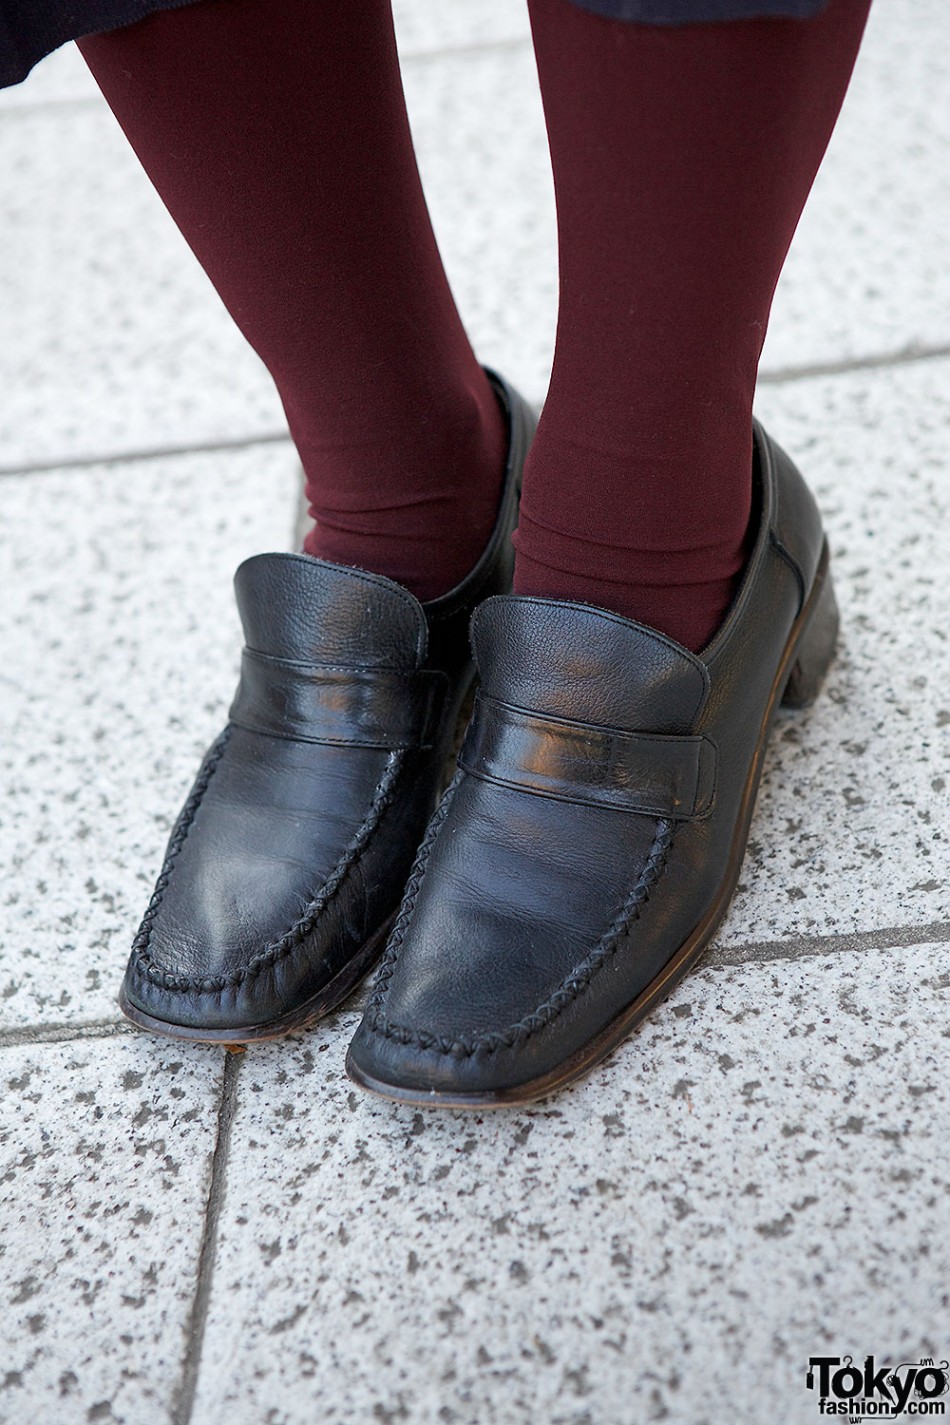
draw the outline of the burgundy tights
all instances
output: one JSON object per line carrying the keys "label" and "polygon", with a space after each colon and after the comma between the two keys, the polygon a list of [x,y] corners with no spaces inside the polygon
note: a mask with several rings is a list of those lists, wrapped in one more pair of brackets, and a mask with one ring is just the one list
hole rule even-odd
{"label": "burgundy tights", "polygon": [[557,194],[560,267],[559,319],[552,381],[525,477],[517,546],[516,588],[519,592],[582,599],[646,622],[698,652],[718,628],[742,568],[751,501],[752,403],[758,364],[777,278],[842,103],[871,0],[833,0],[823,15],[808,21],[766,19],[669,28],[602,20],[563,0],[529,0]]}
{"label": "burgundy tights", "polygon": [[[595,602],[650,624],[699,650],[719,623],[742,565],[750,502],[751,407],[757,366],[775,282],[846,90],[870,0],[834,0],[815,21],[761,20],[666,28],[604,20],[561,0],[529,0],[558,200],[561,295],[554,374],[528,467],[517,545],[516,590]],[[505,438],[494,396],[465,336],[444,275],[415,166],[388,0],[282,0],[276,22],[259,0],[205,0],[81,42],[82,53],[159,192],[239,326],[274,376],[304,465],[315,528],[305,540],[308,553],[387,574],[427,599],[453,586],[475,562],[495,518]]]}

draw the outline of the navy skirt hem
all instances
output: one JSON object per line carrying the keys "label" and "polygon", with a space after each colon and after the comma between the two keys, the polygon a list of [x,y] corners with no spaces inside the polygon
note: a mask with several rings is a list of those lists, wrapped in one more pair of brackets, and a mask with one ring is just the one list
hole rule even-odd
{"label": "navy skirt hem", "polygon": [[[0,88],[21,82],[40,59],[68,41],[128,25],[157,11],[178,8],[197,0],[92,0],[88,5],[71,0],[0,0]],[[681,25],[771,16],[804,19],[823,11],[829,0],[572,0],[586,10],[608,18],[642,24]]]}
{"label": "navy skirt hem", "polygon": [[778,18],[806,19],[813,17],[826,8],[827,0],[748,0],[572,0],[580,7],[604,17],[635,23],[655,25],[684,25],[769,17]]}
{"label": "navy skirt hem", "polygon": [[196,0],[98,0],[87,5],[50,0],[0,0],[0,89],[22,81],[39,60],[69,41],[129,25],[157,11],[178,8]]}

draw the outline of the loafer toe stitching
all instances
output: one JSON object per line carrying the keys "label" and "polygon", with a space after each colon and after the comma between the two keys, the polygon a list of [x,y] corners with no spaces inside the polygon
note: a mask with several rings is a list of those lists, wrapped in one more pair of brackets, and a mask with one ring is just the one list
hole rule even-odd
{"label": "loafer toe stitching", "polygon": [[279,961],[292,955],[314,929],[320,916],[345,883],[363,855],[381,819],[394,797],[394,789],[405,760],[403,752],[391,753],[366,817],[316,896],[312,898],[299,918],[279,939],[266,946],[244,965],[226,975],[183,975],[158,963],[149,952],[152,931],[164,892],[169,883],[176,859],[215,769],[225,748],[230,731],[230,725],[213,746],[202,772],[183,811],[145,917],[133,943],[133,964],[143,976],[163,989],[198,994],[221,994],[270,969]]}
{"label": "loafer toe stitching", "polygon": [[456,773],[446,789],[441,802],[430,822],[425,836],[419,848],[407,882],[401,907],[379,966],[366,1013],[381,1017],[382,1009],[399,956],[405,933],[411,919],[428,860],[436,838],[449,812],[456,792],[465,774],[460,770]]}
{"label": "loafer toe stitching", "polygon": [[[154,922],[174,869],[174,864],[180,852],[215,771],[223,755],[231,735],[231,725],[228,724],[210,749],[173,830],[164,861],[151,898],[133,942],[132,953],[138,955],[147,952]],[[168,973],[161,966],[153,966],[163,974]],[[144,958],[150,965],[154,964],[145,953]]]}
{"label": "loafer toe stitching", "polygon": [[[501,1030],[471,1035],[441,1035],[400,1025],[388,1020],[382,1011],[431,848],[439,828],[433,823],[413,870],[402,911],[392,934],[368,1009],[366,1023],[370,1031],[398,1043],[450,1057],[488,1056],[502,1049],[512,1049],[549,1026],[590,987],[591,982],[618,949],[665,870],[676,833],[676,823],[668,819],[658,819],[654,839],[644,869],[613,922],[593,950],[579,962],[547,1000],[517,1022]],[[440,811],[439,827],[449,810],[449,793]],[[457,776],[450,791],[462,778]]]}

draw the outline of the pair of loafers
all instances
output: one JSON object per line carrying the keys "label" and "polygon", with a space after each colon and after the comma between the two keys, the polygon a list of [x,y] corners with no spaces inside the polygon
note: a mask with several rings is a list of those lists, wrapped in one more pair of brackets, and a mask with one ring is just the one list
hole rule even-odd
{"label": "pair of loafers", "polygon": [[346,1055],[349,1077],[373,1092],[407,1102],[479,1108],[532,1101],[576,1080],[616,1046],[696,963],[721,923],[738,879],[770,727],[781,703],[802,707],[813,699],[834,653],[838,620],[820,515],[800,473],[758,424],[755,429],[755,539],[741,585],[723,625],[700,657],[645,626],[588,605],[509,595],[521,468],[535,424],[518,393],[489,372],[509,424],[508,464],[497,523],[478,566],[455,591],[424,606],[388,579],[297,555],[258,555],[239,568],[235,586],[246,638],[240,683],[227,727],[209,751],[171,837],[162,872],[133,949],[119,1002],[141,1027],[189,1039],[241,1043],[299,1030],[337,1006],[375,961],[381,961],[366,1012]]}

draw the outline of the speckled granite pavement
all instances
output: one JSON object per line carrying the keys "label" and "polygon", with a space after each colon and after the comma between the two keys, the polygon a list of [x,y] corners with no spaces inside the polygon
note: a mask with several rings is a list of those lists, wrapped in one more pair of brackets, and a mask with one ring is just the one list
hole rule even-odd
{"label": "speckled granite pavement", "polygon": [[[812,1354],[898,1362],[950,1354],[950,855],[950,263],[949,259],[950,13],[942,0],[878,0],[853,89],[782,281],[763,370],[758,411],[809,472],[826,512],[844,613],[843,646],[822,701],[805,716],[784,716],[774,741],[739,892],[715,948],[656,1016],[582,1086],[526,1111],[480,1116],[414,1113],[364,1098],[344,1079],[343,1054],[359,1008],[351,1005],[311,1033],[238,1056],[149,1040],[120,1021],[114,993],[176,809],[231,694],[239,641],[229,584],[234,565],[253,550],[290,547],[297,511],[296,468],[275,397],[131,157],[75,54],[63,51],[0,100],[0,1136],[0,1421],[5,1425],[313,1425],[534,1425],[807,1425],[822,1418],[804,1377]],[[451,277],[480,354],[540,400],[550,363],[555,287],[553,204],[525,14],[519,0],[399,0],[399,23],[418,147]]]}

